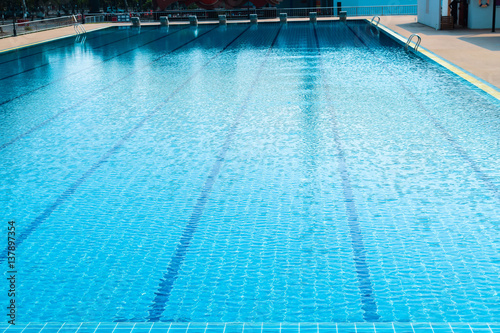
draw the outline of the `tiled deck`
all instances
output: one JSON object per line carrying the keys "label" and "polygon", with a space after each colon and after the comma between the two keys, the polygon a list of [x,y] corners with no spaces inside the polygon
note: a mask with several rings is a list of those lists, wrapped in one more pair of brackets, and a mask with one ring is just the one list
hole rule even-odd
{"label": "tiled deck", "polygon": [[[27,34],[19,35],[15,37],[8,37],[0,39],[0,52],[6,50],[34,44],[67,36],[75,35],[75,32],[73,26],[59,28]],[[108,26],[108,24],[88,24],[84,26],[88,32],[95,30],[101,29]]]}
{"label": "tiled deck", "polygon": [[46,333],[146,333],[267,333],[386,333],[500,333],[500,323],[398,323],[385,323],[153,323],[32,323],[11,325],[1,324],[0,329],[6,333],[16,332],[31,333],[41,332]]}

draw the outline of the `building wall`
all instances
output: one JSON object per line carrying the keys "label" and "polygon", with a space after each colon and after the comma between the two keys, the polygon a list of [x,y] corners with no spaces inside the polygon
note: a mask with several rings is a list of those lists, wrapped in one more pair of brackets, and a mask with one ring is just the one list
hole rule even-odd
{"label": "building wall", "polygon": [[[494,7],[493,2],[496,0],[490,0],[490,4],[488,7],[484,8],[479,7],[479,3],[478,0],[470,0],[469,8],[468,27],[471,29],[490,29],[492,26],[492,11]],[[496,28],[500,28],[500,7],[496,7]],[[483,0],[483,3],[486,3],[486,0]]]}
{"label": "building wall", "polygon": [[439,0],[418,0],[418,8],[417,12],[418,18],[418,22],[426,25],[436,29],[440,29],[440,22],[441,14],[440,16],[441,6]]}

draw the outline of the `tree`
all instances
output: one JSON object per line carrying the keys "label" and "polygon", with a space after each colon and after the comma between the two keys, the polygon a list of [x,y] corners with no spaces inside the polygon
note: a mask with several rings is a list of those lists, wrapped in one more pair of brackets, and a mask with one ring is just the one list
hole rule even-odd
{"label": "tree", "polygon": [[27,14],[27,11],[26,0],[22,0],[23,8],[23,18],[26,18]]}

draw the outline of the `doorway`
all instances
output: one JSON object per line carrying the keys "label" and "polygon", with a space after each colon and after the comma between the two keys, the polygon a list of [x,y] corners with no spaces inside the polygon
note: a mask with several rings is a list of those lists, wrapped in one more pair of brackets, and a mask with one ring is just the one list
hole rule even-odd
{"label": "doorway", "polygon": [[468,10],[469,5],[467,0],[449,0],[449,9],[450,15],[453,19],[453,24],[455,28],[468,28]]}

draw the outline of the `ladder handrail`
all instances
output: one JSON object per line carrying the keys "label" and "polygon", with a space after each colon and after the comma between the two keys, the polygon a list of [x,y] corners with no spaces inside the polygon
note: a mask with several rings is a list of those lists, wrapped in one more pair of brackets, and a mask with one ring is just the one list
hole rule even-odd
{"label": "ladder handrail", "polygon": [[421,37],[417,34],[415,33],[411,35],[410,36],[407,41],[405,45],[405,50],[407,51],[409,46],[411,42],[414,37],[417,37],[417,42],[415,44],[414,50],[417,51],[419,46],[421,42]]}
{"label": "ladder handrail", "polygon": [[85,28],[82,24],[77,23],[74,25],[74,29],[76,33],[77,34],[85,34],[87,32]]}
{"label": "ladder handrail", "polygon": [[[380,34],[379,29],[377,26],[374,26],[374,29],[370,27],[370,29],[369,29],[371,34],[375,37],[379,38]],[[374,31],[375,29],[375,33]]]}
{"label": "ladder handrail", "polygon": [[380,30],[378,26],[372,25],[370,24],[366,26],[366,30],[367,34],[369,31],[373,37],[379,38],[380,34]]}
{"label": "ladder handrail", "polygon": [[373,21],[376,19],[378,19],[375,25],[377,27],[379,25],[380,21],[380,16],[373,16],[370,22],[370,25],[373,25]]}

